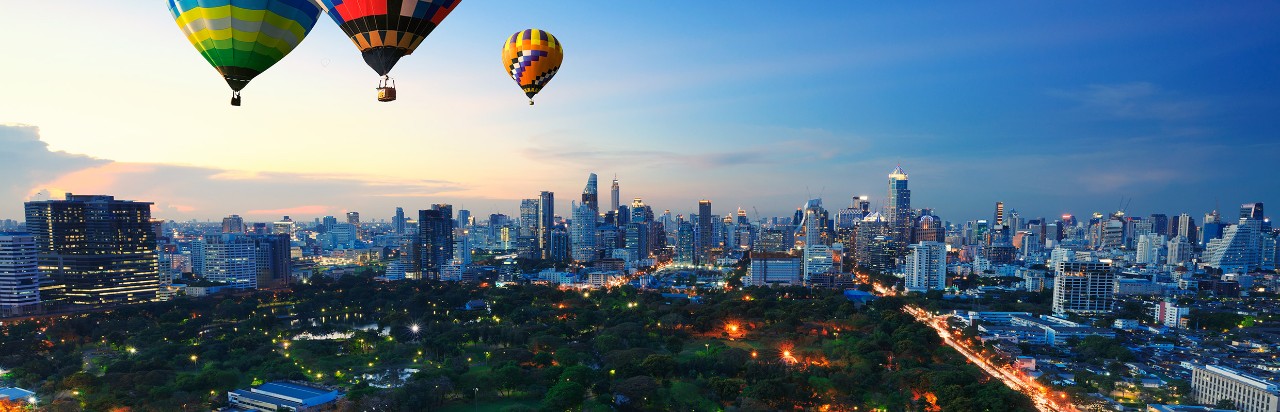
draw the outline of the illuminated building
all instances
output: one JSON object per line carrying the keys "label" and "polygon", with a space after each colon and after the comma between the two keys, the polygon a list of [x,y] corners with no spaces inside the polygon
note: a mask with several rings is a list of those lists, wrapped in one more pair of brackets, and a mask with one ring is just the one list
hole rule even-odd
{"label": "illuminated building", "polygon": [[87,305],[148,302],[155,299],[159,282],[155,235],[152,231],[150,209],[152,203],[117,200],[110,196],[92,195],[75,195],[68,193],[65,200],[31,201],[25,204],[27,230],[35,238],[40,269],[52,279],[52,287],[44,289],[53,293],[53,300],[63,300],[67,303]]}

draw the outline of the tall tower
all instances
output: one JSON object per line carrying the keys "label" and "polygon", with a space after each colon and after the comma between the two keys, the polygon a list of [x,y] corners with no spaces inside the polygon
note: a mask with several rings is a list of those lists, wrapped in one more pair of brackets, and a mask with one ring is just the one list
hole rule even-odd
{"label": "tall tower", "polygon": [[1003,226],[1005,223],[1005,219],[1004,206],[1003,202],[996,202],[994,215],[993,217],[993,221],[996,226]]}
{"label": "tall tower", "polygon": [[595,173],[591,173],[582,194],[581,203],[594,211],[598,214],[599,209],[597,187],[597,176]]}
{"label": "tall tower", "polygon": [[615,174],[611,187],[611,210],[616,211],[620,208],[620,192],[619,183]]}
{"label": "tall tower", "polygon": [[908,187],[908,176],[899,165],[889,174],[888,191],[887,219],[891,232],[891,236],[901,249],[909,240],[910,231],[912,224],[910,198],[910,191]]}
{"label": "tall tower", "polygon": [[711,201],[703,199],[699,201],[698,205],[699,209],[697,233],[697,250],[696,252],[697,264],[707,264],[710,260],[711,251],[713,240],[713,235]]}
{"label": "tall tower", "polygon": [[423,278],[439,278],[441,268],[453,259],[454,245],[454,233],[452,213],[452,205],[436,204],[430,210],[419,210],[419,233],[416,239],[415,257]]}
{"label": "tall tower", "polygon": [[406,227],[406,221],[404,211],[402,207],[395,207],[395,214],[393,220],[393,229],[395,234],[404,234]]}
{"label": "tall tower", "polygon": [[552,236],[554,221],[554,193],[549,191],[542,191],[539,198],[538,219],[538,225],[539,247],[542,253],[542,259],[551,259],[552,245]]}
{"label": "tall tower", "polygon": [[65,200],[34,201],[25,203],[26,227],[35,239],[39,255],[39,264],[42,271],[52,277],[59,291],[53,293],[65,296],[68,303],[92,305],[98,304],[150,302],[155,299],[159,283],[156,239],[151,227],[150,203],[118,200],[111,196],[89,195],[74,195],[67,193]]}

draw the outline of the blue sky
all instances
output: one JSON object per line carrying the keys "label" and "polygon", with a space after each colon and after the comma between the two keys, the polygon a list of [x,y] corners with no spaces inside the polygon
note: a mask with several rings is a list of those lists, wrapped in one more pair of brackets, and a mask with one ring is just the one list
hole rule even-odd
{"label": "blue sky", "polygon": [[[555,190],[564,215],[590,172],[621,178],[624,198],[639,196],[657,208],[689,213],[700,198],[712,199],[718,212],[755,205],[764,215],[787,215],[808,197],[822,195],[829,206],[843,206],[851,195],[866,194],[881,205],[888,172],[899,163],[911,175],[915,204],[957,221],[986,217],[997,200],[1031,217],[1113,210],[1129,197],[1131,213],[1203,214],[1219,203],[1227,211],[1248,200],[1280,205],[1280,25],[1280,4],[1269,2],[979,2],[923,4],[892,2],[699,2],[657,7],[654,2],[559,1],[528,8],[528,1],[464,0],[421,49],[394,70],[402,100],[387,105],[371,101],[375,77],[332,21],[324,19],[296,51],[245,89],[245,107],[229,108],[225,85],[185,41],[162,3],[11,2],[0,16],[0,48],[10,55],[0,69],[0,147],[0,155],[30,160],[1,166],[11,177],[0,192],[0,217],[18,217],[21,202],[43,190],[105,193],[157,203],[156,217],[209,219],[235,212],[264,220],[286,212],[305,217],[355,210],[376,218],[442,201],[463,205],[479,214],[516,211],[519,198]],[[497,60],[502,38],[528,26],[550,30],[567,46],[564,68],[530,108]],[[57,16],[76,29],[48,33],[49,16]]]}

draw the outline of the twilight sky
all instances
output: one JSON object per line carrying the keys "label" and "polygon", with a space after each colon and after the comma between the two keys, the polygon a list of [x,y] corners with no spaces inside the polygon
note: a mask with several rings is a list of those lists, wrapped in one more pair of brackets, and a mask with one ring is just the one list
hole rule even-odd
{"label": "twilight sky", "polygon": [[[388,218],[397,205],[413,211],[433,203],[452,203],[479,215],[516,212],[519,199],[555,190],[559,212],[566,215],[590,171],[600,174],[602,193],[615,173],[622,182],[624,200],[639,196],[657,209],[689,214],[699,198],[712,198],[716,214],[754,205],[764,215],[788,215],[810,195],[842,208],[851,195],[867,194],[883,205],[887,173],[898,163],[911,175],[914,207],[932,207],[946,220],[987,218],[998,199],[1029,217],[1114,210],[1130,197],[1130,213],[1204,214],[1218,204],[1229,212],[1245,201],[1264,201],[1280,209],[1280,16],[1280,3],[1260,1],[951,2],[908,5],[897,2],[777,1],[690,2],[655,8],[656,3],[571,0],[538,3],[512,0],[466,0],[419,49],[394,69],[401,99],[389,104],[374,101],[376,76],[333,22],[325,16],[300,47],[244,90],[244,107],[229,107],[227,86],[188,43],[160,1],[85,2],[0,0],[0,218],[21,219],[21,202],[48,193],[97,193],[155,202],[154,216],[174,220],[217,218],[234,212],[259,221],[287,214],[303,219],[355,210],[372,219]],[[530,107],[498,62],[503,39],[529,26],[551,31],[566,45],[563,70]]]}

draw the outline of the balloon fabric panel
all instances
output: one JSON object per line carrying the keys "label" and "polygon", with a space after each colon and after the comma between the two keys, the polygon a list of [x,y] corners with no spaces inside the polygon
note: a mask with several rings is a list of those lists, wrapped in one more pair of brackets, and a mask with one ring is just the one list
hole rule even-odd
{"label": "balloon fabric panel", "polygon": [[328,8],[328,13],[361,52],[367,64],[380,75],[386,76],[402,56],[411,54],[460,2],[460,0],[319,0]]}
{"label": "balloon fabric panel", "polygon": [[239,91],[252,79],[275,64],[294,49],[308,34],[321,14],[320,8],[310,0],[169,0],[169,9],[176,22],[191,43],[212,66],[222,75],[233,90]]}
{"label": "balloon fabric panel", "polygon": [[531,98],[539,92],[551,79],[558,72],[563,60],[563,46],[553,35],[545,31],[536,29],[528,29],[510,36],[504,45],[502,57],[503,63],[512,79],[518,83],[527,96]]}

